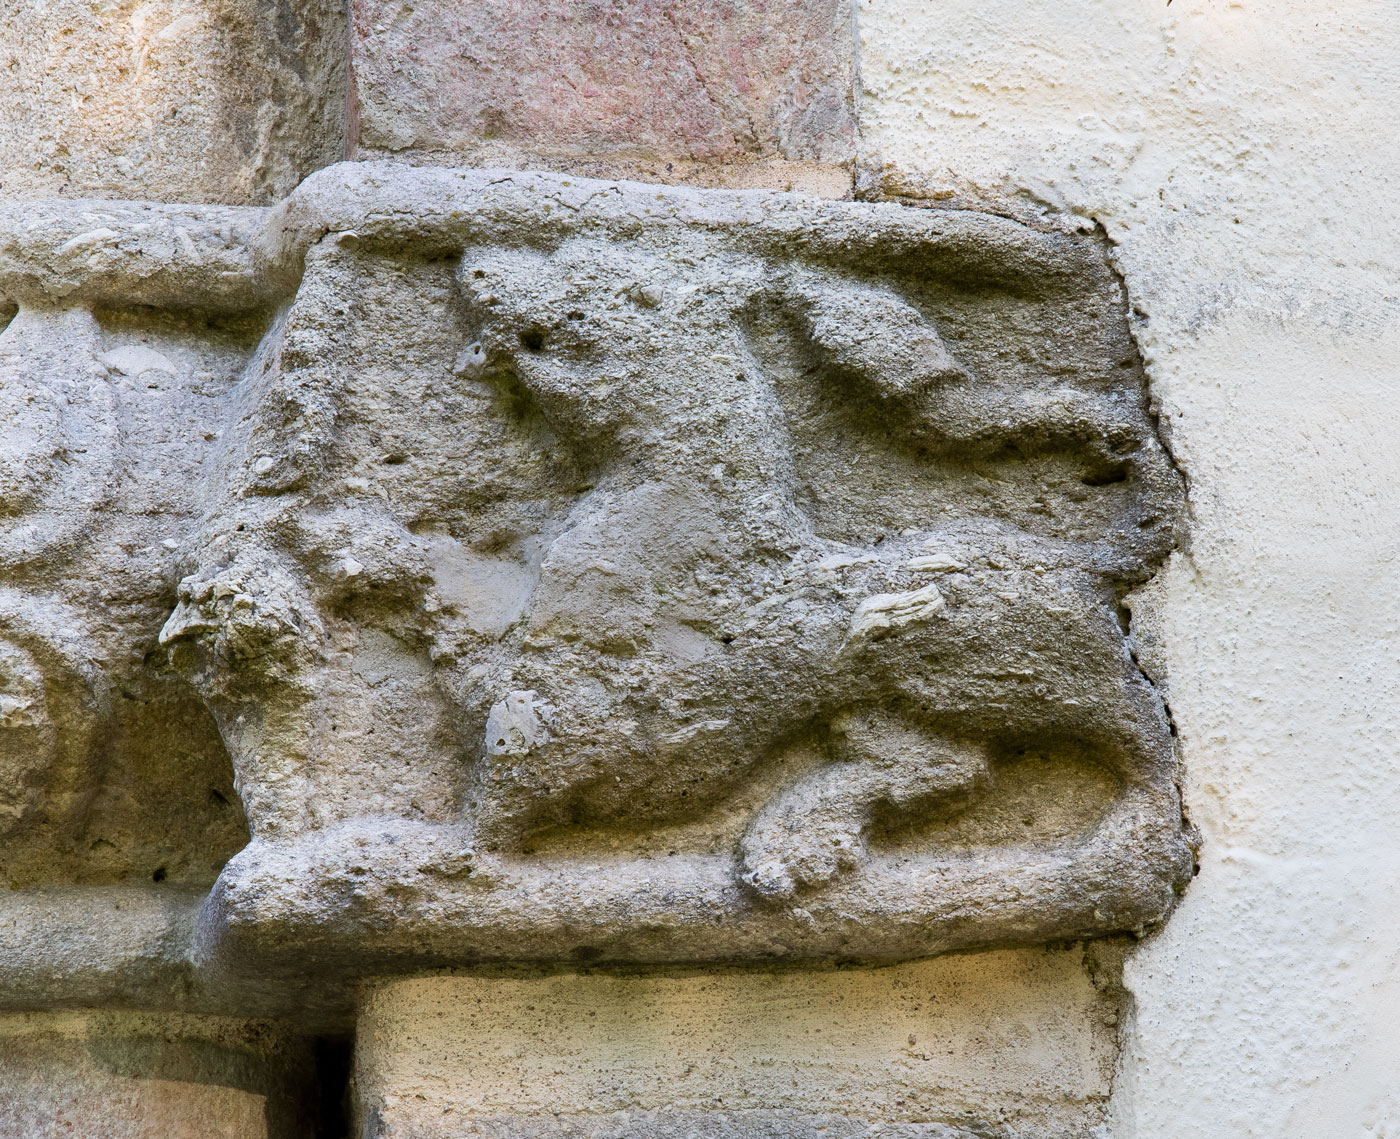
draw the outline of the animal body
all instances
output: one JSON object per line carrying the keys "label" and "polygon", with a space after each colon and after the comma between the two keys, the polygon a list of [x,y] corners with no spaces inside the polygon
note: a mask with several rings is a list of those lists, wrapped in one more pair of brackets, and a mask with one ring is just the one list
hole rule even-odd
{"label": "animal body", "polygon": [[[632,243],[586,236],[467,247],[459,259],[421,267],[460,338],[449,368],[438,358],[421,393],[385,389],[383,360],[412,341],[409,311],[378,342],[358,332],[376,292],[404,288],[387,259],[327,237],[310,257],[301,295],[249,372],[215,495],[165,638],[206,693],[238,756],[269,794],[252,816],[271,832],[321,824],[339,812],[393,812],[450,768],[462,774],[436,818],[458,812],[479,874],[546,829],[622,821],[641,827],[687,817],[730,795],[780,749],[808,739],[826,756],[755,815],[736,853],[740,877],[758,898],[788,900],[860,865],[874,826],[956,811],[994,782],[999,760],[1019,749],[1053,745],[1107,768],[1122,785],[1159,778],[1172,749],[1162,704],[1131,657],[1118,602],[1123,588],[1146,577],[1170,546],[1180,487],[1151,422],[1116,296],[1074,312],[1071,293],[933,278],[913,281],[795,257],[743,256],[706,238],[664,235]],[[338,807],[318,799],[316,769],[361,763],[364,792]],[[1028,336],[1025,321],[1059,304],[1072,310],[1060,341]]]}

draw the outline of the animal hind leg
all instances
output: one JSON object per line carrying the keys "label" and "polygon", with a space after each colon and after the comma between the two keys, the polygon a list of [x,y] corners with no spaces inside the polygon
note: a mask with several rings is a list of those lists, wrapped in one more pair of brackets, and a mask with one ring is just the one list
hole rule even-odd
{"label": "animal hind leg", "polygon": [[742,880],[764,899],[788,901],[802,891],[820,887],[858,866],[867,856],[866,836],[876,818],[882,814],[910,818],[923,814],[952,814],[966,806],[973,793],[990,779],[990,766],[982,750],[934,737],[899,716],[879,710],[843,715],[832,724],[837,761],[817,770],[777,796],[760,813],[741,842]]}

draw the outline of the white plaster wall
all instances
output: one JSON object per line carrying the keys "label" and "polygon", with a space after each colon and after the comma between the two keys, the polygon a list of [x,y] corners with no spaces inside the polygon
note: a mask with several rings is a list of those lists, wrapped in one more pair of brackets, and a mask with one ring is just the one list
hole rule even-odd
{"label": "white plaster wall", "polygon": [[1130,959],[1126,979],[1136,1002],[1114,1093],[1115,1132],[1124,1139],[1393,1139],[1400,1134],[1400,585],[1400,219],[1400,4],[1392,0],[1174,0],[863,0],[859,10],[865,183],[895,193],[1061,205],[1102,223],[1116,245],[1169,436],[1190,480],[1193,508],[1191,545],[1134,605],[1147,659],[1163,671],[1182,742],[1188,807],[1205,838],[1201,872],[1170,924]]}

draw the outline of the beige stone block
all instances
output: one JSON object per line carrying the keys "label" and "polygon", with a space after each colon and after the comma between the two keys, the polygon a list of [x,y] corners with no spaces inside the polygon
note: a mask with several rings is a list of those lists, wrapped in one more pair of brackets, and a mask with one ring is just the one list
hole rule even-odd
{"label": "beige stone block", "polygon": [[344,125],[344,18],[336,4],[322,0],[86,0],[4,0],[0,7],[0,172],[0,197],[97,196],[239,203],[270,201],[290,191],[306,174],[342,157]]}
{"label": "beige stone block", "polygon": [[351,135],[361,157],[400,155],[457,164],[556,169],[592,176],[627,176],[667,182],[797,188],[841,196],[849,193],[854,145],[854,56],[852,12],[848,0],[707,0],[681,5],[652,0],[613,0],[603,3],[435,0],[412,7],[385,0],[356,0],[350,5],[353,96],[359,120]]}
{"label": "beige stone block", "polygon": [[267,1024],[212,1017],[78,1012],[17,1014],[0,1017],[0,1139],[284,1139],[311,1134],[313,1119],[298,1095],[314,1088],[311,1062],[302,1044]]}
{"label": "beige stone block", "polygon": [[1111,990],[1096,988],[1078,950],[1026,950],[951,957],[878,969],[654,975],[566,974],[531,978],[443,976],[383,982],[367,999],[358,1033],[357,1082],[366,1135],[420,1139],[484,1135],[635,1136],[926,1136],[944,1139],[965,1135],[1080,1136],[1097,1123],[1112,1073],[1117,1005]]}

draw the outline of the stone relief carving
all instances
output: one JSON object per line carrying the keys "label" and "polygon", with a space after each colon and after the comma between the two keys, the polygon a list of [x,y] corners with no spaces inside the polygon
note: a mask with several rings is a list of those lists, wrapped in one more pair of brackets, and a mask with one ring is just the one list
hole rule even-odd
{"label": "stone relief carving", "polygon": [[[1132,654],[1123,594],[1148,578],[1173,545],[1184,491],[1157,435],[1119,289],[1096,238],[968,212],[829,202],[771,193],[687,191],[536,175],[345,165],[318,173],[273,211],[83,203],[11,208],[0,221],[0,283],[19,311],[2,337],[7,452],[26,459],[5,473],[3,809],[23,818],[51,772],[80,768],[121,686],[161,689],[161,723],[216,724],[252,834],[204,903],[199,960],[229,968],[314,967],[327,971],[492,959],[704,961],[749,958],[904,957],[978,945],[1121,933],[1159,920],[1189,872],[1169,720]],[[53,598],[25,570],[33,559],[74,574]]]}

